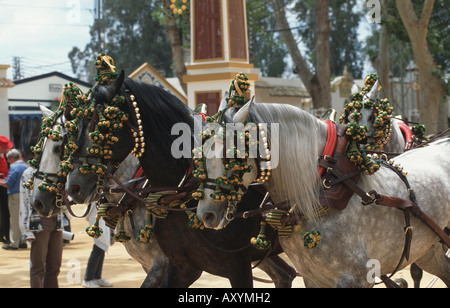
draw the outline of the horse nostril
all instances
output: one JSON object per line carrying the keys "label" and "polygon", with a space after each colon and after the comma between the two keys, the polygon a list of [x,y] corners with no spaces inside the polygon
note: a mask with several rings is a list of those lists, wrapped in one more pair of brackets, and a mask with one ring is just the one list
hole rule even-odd
{"label": "horse nostril", "polygon": [[203,216],[203,220],[208,223],[212,222],[216,219],[216,215],[214,213],[210,212],[206,212]]}
{"label": "horse nostril", "polygon": [[80,190],[80,186],[78,185],[72,185],[72,192],[78,192]]}
{"label": "horse nostril", "polygon": [[34,205],[35,209],[39,211],[40,210],[44,209],[43,203],[39,200],[36,200],[34,203]]}

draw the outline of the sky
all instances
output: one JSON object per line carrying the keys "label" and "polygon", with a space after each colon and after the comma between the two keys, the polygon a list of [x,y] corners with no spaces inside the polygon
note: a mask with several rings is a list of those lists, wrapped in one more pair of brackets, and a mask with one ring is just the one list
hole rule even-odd
{"label": "sky", "polygon": [[61,72],[70,76],[74,76],[72,71],[68,54],[75,46],[83,50],[85,46],[90,40],[89,30],[94,20],[94,0],[0,0],[0,64],[12,65],[8,70],[8,78],[13,79],[13,57],[20,57],[21,72],[24,78],[55,71]]}

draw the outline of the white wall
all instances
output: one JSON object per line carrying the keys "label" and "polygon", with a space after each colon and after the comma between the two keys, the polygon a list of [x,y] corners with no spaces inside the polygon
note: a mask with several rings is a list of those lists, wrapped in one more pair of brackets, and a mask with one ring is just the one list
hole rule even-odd
{"label": "white wall", "polygon": [[[8,92],[11,88],[4,87],[0,87],[0,135],[7,136],[9,139],[10,133],[9,125],[8,110]],[[0,78],[7,78],[7,69],[10,67],[7,65],[0,65]]]}

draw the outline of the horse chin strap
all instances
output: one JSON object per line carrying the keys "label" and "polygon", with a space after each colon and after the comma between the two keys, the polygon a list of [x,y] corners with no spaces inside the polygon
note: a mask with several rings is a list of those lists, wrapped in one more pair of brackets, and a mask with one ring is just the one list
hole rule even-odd
{"label": "horse chin strap", "polygon": [[[68,197],[65,191],[65,185],[62,183],[58,183],[57,188],[58,186],[57,200],[56,205],[59,201],[61,205],[65,205],[67,209],[70,214],[71,215],[76,218],[83,218],[87,216],[90,212],[93,203],[89,203],[84,212],[81,216],[77,215],[73,212],[71,207],[74,203],[73,202],[68,200]],[[61,206],[56,206],[59,207]]]}

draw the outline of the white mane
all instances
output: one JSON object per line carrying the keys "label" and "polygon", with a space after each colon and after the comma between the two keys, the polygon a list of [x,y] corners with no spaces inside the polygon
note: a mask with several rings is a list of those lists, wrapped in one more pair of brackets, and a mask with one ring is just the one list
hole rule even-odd
{"label": "white mane", "polygon": [[[267,186],[275,202],[279,202],[289,200],[292,208],[295,204],[295,213],[299,215],[304,215],[314,219],[315,207],[319,205],[318,182],[318,175],[317,171],[318,163],[318,156],[324,146],[325,140],[318,138],[326,132],[326,127],[320,121],[310,114],[298,108],[289,105],[271,104],[254,104],[250,112],[249,121],[260,123],[279,123],[280,132],[279,149],[279,162],[277,168],[272,170],[272,176]],[[271,150],[273,151],[272,144],[273,142],[269,139]]]}

